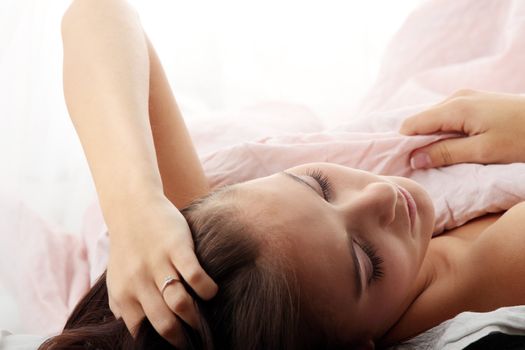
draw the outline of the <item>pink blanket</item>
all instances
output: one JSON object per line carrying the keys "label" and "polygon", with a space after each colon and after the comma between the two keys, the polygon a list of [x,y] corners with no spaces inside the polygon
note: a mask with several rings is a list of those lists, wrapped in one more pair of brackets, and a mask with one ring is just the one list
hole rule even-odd
{"label": "pink blanket", "polygon": [[[429,0],[411,15],[392,41],[386,53],[378,80],[353,116],[348,116],[348,121],[321,131],[320,122],[305,108],[282,104],[263,105],[243,111],[243,122],[235,116],[221,116],[220,126],[210,127],[210,121],[190,122],[189,126],[211,185],[217,186],[267,175],[301,163],[317,161],[332,162],[384,174],[407,176],[422,184],[430,193],[434,200],[437,222],[435,235],[485,213],[505,210],[525,198],[525,164],[489,165],[462,164],[439,169],[411,171],[407,156],[414,149],[454,134],[405,137],[396,132],[403,119],[462,88],[469,88],[518,93],[525,92],[522,64],[525,60],[525,2],[505,0]],[[20,331],[45,335],[59,332],[71,309],[103,270],[107,261],[107,230],[96,200],[86,213],[83,232],[80,237],[59,233],[13,198],[2,197],[0,229],[6,236],[0,247],[0,282],[11,291],[20,312]]]}

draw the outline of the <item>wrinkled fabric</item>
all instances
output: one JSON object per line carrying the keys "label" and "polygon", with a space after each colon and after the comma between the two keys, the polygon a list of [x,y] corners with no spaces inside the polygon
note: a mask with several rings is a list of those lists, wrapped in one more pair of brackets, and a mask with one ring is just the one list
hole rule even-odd
{"label": "wrinkled fabric", "polygon": [[[520,163],[505,165],[462,164],[436,169],[413,171],[409,165],[409,155],[412,150],[443,138],[459,136],[454,134],[408,137],[396,133],[403,119],[440,101],[458,89],[467,88],[515,93],[525,93],[525,82],[522,65],[525,60],[525,2],[505,0],[426,1],[411,14],[389,45],[377,80],[354,113],[341,118],[342,122],[325,129],[316,117],[306,108],[290,104],[267,104],[244,110],[243,114],[191,121],[188,125],[210,184],[213,188],[272,174],[292,166],[309,162],[331,162],[387,175],[406,176],[420,183],[432,196],[436,214],[435,235],[463,224],[474,217],[507,209],[525,198],[525,165]],[[85,216],[81,236],[60,232],[14,197],[6,195],[0,197],[0,231],[3,235],[0,247],[0,292],[9,294],[13,301],[9,306],[18,319],[14,331],[44,335],[59,333],[69,313],[106,267],[108,252],[108,232],[96,198]],[[16,262],[11,259],[13,251],[17,253]]]}

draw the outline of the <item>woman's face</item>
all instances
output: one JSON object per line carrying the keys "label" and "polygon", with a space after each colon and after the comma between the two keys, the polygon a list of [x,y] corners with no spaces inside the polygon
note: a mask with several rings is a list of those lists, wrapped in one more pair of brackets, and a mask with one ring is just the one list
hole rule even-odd
{"label": "woman's face", "polygon": [[[413,181],[406,178],[390,176],[380,176],[367,172],[329,163],[307,163],[270,176],[245,182],[237,185],[239,200],[247,219],[254,224],[269,249],[277,249],[292,260],[303,292],[301,298],[324,328],[343,340],[351,342],[360,339],[378,339],[395,323],[410,304],[413,298],[408,292],[413,288],[430,240],[434,224],[434,211],[430,198],[423,188]],[[416,205],[412,221],[406,197],[402,191],[407,191]]]}

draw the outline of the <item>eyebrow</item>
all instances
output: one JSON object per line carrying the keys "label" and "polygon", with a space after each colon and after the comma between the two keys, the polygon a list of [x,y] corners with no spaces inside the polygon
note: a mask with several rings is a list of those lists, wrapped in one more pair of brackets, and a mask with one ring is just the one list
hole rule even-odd
{"label": "eyebrow", "polygon": [[[348,238],[347,243],[351,257],[353,262],[354,270],[354,285],[355,289],[354,294],[357,299],[361,299],[363,287],[362,285],[359,260],[357,258],[354,245],[352,240]],[[291,179],[297,182],[307,186],[315,192],[318,197],[319,195],[317,190],[307,182],[302,179],[294,174],[283,171],[278,174],[282,174]]]}

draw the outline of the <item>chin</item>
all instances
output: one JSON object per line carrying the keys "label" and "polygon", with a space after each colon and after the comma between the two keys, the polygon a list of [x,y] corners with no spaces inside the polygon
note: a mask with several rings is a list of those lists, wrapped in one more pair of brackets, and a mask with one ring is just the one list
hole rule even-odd
{"label": "chin", "polygon": [[422,186],[414,182],[415,183],[413,195],[415,201],[418,207],[420,244],[419,245],[420,252],[419,254],[421,264],[426,254],[434,231],[435,221],[435,211],[433,203],[429,194]]}
{"label": "chin", "polygon": [[419,191],[417,200],[415,199],[419,209],[420,209],[421,221],[421,225],[422,233],[431,237],[434,230],[435,224],[435,210],[432,199],[427,191],[420,185],[416,183]]}

